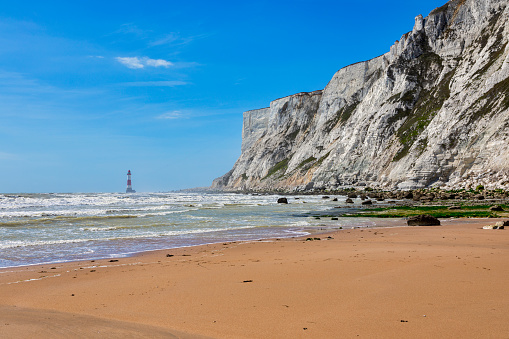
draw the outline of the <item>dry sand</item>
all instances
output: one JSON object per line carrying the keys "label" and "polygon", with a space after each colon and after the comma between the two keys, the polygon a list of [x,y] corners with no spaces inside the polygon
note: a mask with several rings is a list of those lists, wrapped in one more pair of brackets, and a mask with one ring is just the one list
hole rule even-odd
{"label": "dry sand", "polygon": [[204,338],[199,336],[221,338],[509,338],[509,230],[482,230],[481,226],[493,223],[494,219],[442,221],[441,227],[408,227],[343,230],[327,235],[320,235],[321,241],[305,241],[301,238],[243,243],[229,243],[146,253],[132,258],[121,258],[116,262],[101,260],[0,270],[0,338],[62,338],[66,337],[141,338]]}

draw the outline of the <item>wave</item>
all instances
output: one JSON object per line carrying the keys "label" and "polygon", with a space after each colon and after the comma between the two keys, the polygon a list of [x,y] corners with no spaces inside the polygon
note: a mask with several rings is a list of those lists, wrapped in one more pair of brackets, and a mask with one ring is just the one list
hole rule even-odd
{"label": "wave", "polygon": [[173,236],[179,236],[193,234],[200,234],[233,230],[255,228],[255,226],[242,226],[244,227],[226,228],[211,228],[205,229],[183,230],[178,231],[156,232],[135,235],[123,236],[118,236],[102,238],[80,238],[72,239],[50,240],[25,241],[17,240],[0,243],[0,249],[19,248],[23,247],[55,245],[79,243],[92,242],[98,242],[118,240],[125,240],[162,237]]}
{"label": "wave", "polygon": [[16,220],[4,222],[0,222],[0,227],[7,227],[30,226],[44,225],[51,224],[57,222],[68,222],[89,221],[98,220],[125,219],[138,218],[138,215],[122,215],[100,216],[60,216],[59,215],[49,218],[43,218],[24,220]]}

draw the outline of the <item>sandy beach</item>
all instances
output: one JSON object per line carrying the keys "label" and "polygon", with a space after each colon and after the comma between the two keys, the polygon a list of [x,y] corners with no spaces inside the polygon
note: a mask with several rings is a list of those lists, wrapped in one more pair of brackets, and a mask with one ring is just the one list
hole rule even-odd
{"label": "sandy beach", "polygon": [[[406,227],[351,229],[313,236],[322,240],[307,241],[303,238],[218,244],[146,253],[134,257],[23,267],[0,270],[0,332],[2,338],[81,338],[95,337],[114,338],[339,338],[509,338],[509,260],[509,230],[483,230],[482,226],[495,223],[496,219],[443,219],[441,227]],[[402,219],[393,226],[405,225]]]}

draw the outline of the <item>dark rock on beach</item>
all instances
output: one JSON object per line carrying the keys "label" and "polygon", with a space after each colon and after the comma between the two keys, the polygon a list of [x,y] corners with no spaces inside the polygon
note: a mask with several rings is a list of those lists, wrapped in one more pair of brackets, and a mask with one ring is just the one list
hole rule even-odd
{"label": "dark rock on beach", "polygon": [[430,215],[416,215],[418,216],[413,216],[408,218],[407,223],[408,226],[440,226],[440,221],[436,218]]}
{"label": "dark rock on beach", "polygon": [[277,201],[277,203],[282,204],[288,204],[288,202],[287,198],[282,197],[284,198],[279,198]]}

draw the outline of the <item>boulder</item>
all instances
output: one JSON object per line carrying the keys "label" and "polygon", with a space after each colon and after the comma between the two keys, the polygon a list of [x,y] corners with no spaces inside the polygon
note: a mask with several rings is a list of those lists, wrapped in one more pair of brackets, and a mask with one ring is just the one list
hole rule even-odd
{"label": "boulder", "polygon": [[416,215],[418,216],[413,216],[408,218],[407,223],[408,226],[440,226],[440,221],[436,218],[430,215]]}
{"label": "boulder", "polygon": [[461,210],[461,207],[459,206],[450,206],[449,205],[448,210]]}
{"label": "boulder", "polygon": [[404,199],[413,199],[414,196],[412,192],[410,191],[408,192],[404,192],[401,197]]}
{"label": "boulder", "polygon": [[350,193],[349,195],[348,193],[348,198],[352,198],[353,199],[357,198],[357,194],[355,193]]}
{"label": "boulder", "polygon": [[282,204],[288,204],[288,202],[287,198],[282,197],[284,198],[279,198],[277,201],[277,203]]}
{"label": "boulder", "polygon": [[348,198],[345,200],[345,203],[354,203],[352,199]]}
{"label": "boulder", "polygon": [[338,198],[333,198],[332,201],[338,201]]}
{"label": "boulder", "polygon": [[367,201],[364,201],[360,204],[365,205],[371,205],[374,203],[370,200],[365,200]]}
{"label": "boulder", "polygon": [[501,206],[497,205],[493,205],[495,206],[492,206],[488,209],[491,211],[504,211],[504,210]]}
{"label": "boulder", "polygon": [[330,197],[328,196],[322,196],[322,199],[330,199]]}

